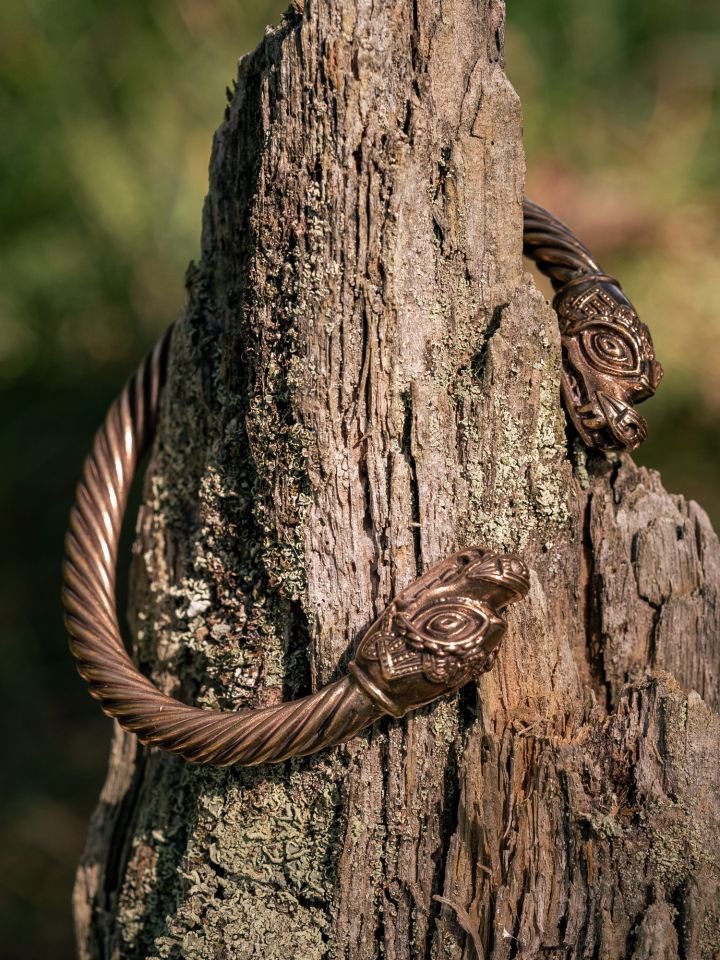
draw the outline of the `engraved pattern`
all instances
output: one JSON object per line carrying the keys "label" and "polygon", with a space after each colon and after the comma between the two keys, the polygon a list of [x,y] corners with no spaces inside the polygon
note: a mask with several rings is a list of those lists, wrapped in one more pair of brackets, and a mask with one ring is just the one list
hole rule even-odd
{"label": "engraved pattern", "polygon": [[306,755],[349,739],[387,712],[397,716],[455,689],[490,662],[506,626],[500,612],[527,591],[527,571],[520,560],[470,549],[443,560],[396,598],[367,633],[349,673],[307,697],[262,708],[225,711],[197,708],[164,695],[140,673],[125,649],[120,634],[114,595],[118,544],[127,497],[139,458],[153,436],[172,333],[171,328],[117,398],[96,436],[79,485],[66,540],[63,597],[66,626],[79,671],[105,712],[144,742],[194,761],[216,765],[252,765]]}
{"label": "engraved pattern", "polygon": [[524,251],[551,280],[556,293],[553,305],[558,315],[563,351],[561,389],[563,404],[584,445],[608,451],[632,451],[647,437],[647,422],[634,409],[635,405],[652,396],[662,379],[662,368],[657,360],[649,330],[640,320],[616,279],[606,275],[587,249],[568,227],[546,210],[526,199],[524,203]]}
{"label": "engraved pattern", "polygon": [[559,319],[563,352],[561,387],[564,404],[585,445],[599,447],[605,450],[633,450],[647,437],[646,420],[635,411],[634,405],[653,395],[662,378],[662,368],[656,359],[650,333],[614,280],[603,276],[588,276],[568,284],[556,295],[554,304]]}
{"label": "engraved pattern", "polygon": [[[398,717],[455,690],[493,665],[506,627],[504,610],[529,592],[529,572],[522,560],[471,547],[444,559],[401,593],[368,630],[346,675],[307,697],[262,708],[228,712],[196,708],[165,696],[137,669],[122,643],[116,610],[115,583],[118,544],[128,494],[140,456],[152,440],[172,335],[172,327],[142,364],[109,411],[84,466],[66,538],[63,597],[65,621],[78,670],[105,712],[144,741],[197,763],[250,765],[304,756],[350,738],[386,713]],[[564,355],[561,392],[567,409],[585,443],[607,449],[632,449],[644,436],[647,428],[631,406],[653,393],[662,375],[647,328],[640,321],[614,279],[605,276],[581,242],[549,213],[525,200],[525,251],[554,282]]]}
{"label": "engraved pattern", "polygon": [[529,575],[525,564],[515,556],[501,556],[471,547],[450,556],[400,594],[370,629],[361,644],[351,670],[367,692],[390,713],[399,716],[443,694],[452,692],[491,666],[506,628],[503,612],[507,606],[525,596],[529,588]]}

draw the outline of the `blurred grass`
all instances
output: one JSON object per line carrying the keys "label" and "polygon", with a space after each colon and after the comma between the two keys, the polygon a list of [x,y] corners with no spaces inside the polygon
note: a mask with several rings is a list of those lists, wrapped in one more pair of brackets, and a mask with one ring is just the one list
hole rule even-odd
{"label": "blurred grass", "polygon": [[572,225],[609,272],[618,275],[643,319],[649,324],[666,376],[658,395],[642,408],[650,423],[650,437],[635,459],[661,470],[667,489],[697,499],[720,524],[720,213],[720,181],[717,174],[720,151],[720,7],[715,0],[695,0],[691,5],[674,0],[586,0],[508,0],[507,69],[523,103],[528,160],[527,193]]}
{"label": "blurred grass", "polygon": [[199,252],[200,221],[212,133],[221,120],[237,57],[260,41],[265,23],[277,18],[286,3],[243,0],[126,0],[4,0],[0,20],[0,111],[3,117],[0,162],[0,400],[6,414],[0,426],[0,607],[2,611],[4,668],[0,675],[4,730],[0,811],[0,956],[5,960],[63,959],[74,956],[70,911],[72,879],[104,773],[110,725],[88,697],[68,657],[59,603],[59,568],[66,517],[80,465],[106,407],[147,346],[176,315],[184,299],[183,278],[187,262]]}
{"label": "blurred grass", "polygon": [[[6,414],[0,425],[0,537],[0,606],[4,628],[0,700],[4,708],[3,798],[0,804],[0,956],[5,960],[73,957],[69,904],[72,876],[104,771],[109,725],[83,690],[67,655],[59,608],[59,565],[66,514],[82,458],[107,405],[146,346],[176,316],[183,299],[182,279],[188,260],[197,255],[211,137],[220,119],[238,55],[255,45],[286,4],[264,0],[62,0],[3,0],[0,29],[0,219],[0,399]],[[507,69],[525,105],[528,194],[572,223],[610,272],[616,272],[651,329],[667,375],[660,393],[645,409],[652,431],[639,460],[662,469],[668,488],[697,498],[720,522],[720,271],[720,225],[718,65],[720,61],[720,11],[715,0],[632,0],[508,0]]]}

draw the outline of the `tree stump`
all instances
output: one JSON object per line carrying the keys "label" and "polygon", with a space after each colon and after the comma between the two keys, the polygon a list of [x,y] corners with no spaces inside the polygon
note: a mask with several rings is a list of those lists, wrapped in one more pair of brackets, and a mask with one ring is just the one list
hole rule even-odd
{"label": "tree stump", "polygon": [[298,1],[240,66],[237,83],[214,143],[200,263],[187,272],[188,304],[177,333],[135,546],[132,634],[138,660],[164,691],[207,705],[239,709],[302,695],[335,678],[364,630],[396,592],[453,549],[472,544],[519,552],[533,569],[531,595],[510,613],[510,628],[495,670],[454,697],[399,721],[386,720],[346,745],[303,760],[248,769],[205,769],[147,749],[116,727],[107,778],[73,896],[82,958],[437,960],[527,958],[716,958],[720,950],[718,694],[720,547],[702,509],[664,492],[659,477],[625,458],[590,457],[567,432],[559,397],[560,347],[556,318],[522,266],[523,171],[520,105],[503,72],[503,5],[498,0],[377,4],[368,0]]}

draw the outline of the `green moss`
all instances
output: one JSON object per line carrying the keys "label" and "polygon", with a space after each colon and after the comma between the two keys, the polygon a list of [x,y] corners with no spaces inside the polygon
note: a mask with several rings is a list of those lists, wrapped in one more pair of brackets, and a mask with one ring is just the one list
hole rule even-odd
{"label": "green moss", "polygon": [[[152,958],[227,956],[236,960],[334,957],[329,905],[334,884],[337,849],[341,837],[339,779],[343,771],[329,759],[262,770],[218,770],[190,767],[160,754],[151,761],[152,791],[145,799],[124,878],[120,930],[125,956]],[[153,823],[163,823],[163,830],[153,828]]]}
{"label": "green moss", "polygon": [[[322,187],[316,183],[309,188],[306,200],[306,223],[302,234],[298,233],[292,252],[282,264],[265,264],[266,272],[254,278],[251,311],[263,317],[261,344],[256,341],[253,329],[248,325],[246,335],[261,388],[255,391],[245,419],[249,444],[255,467],[255,481],[252,489],[255,518],[264,534],[263,543],[266,569],[271,573],[271,587],[277,586],[289,599],[301,599],[306,587],[303,526],[311,502],[308,477],[314,438],[311,431],[302,424],[292,399],[313,390],[317,373],[312,359],[300,351],[298,336],[300,322],[333,324],[334,316],[327,310],[329,282],[324,272],[326,237],[329,230]],[[272,297],[272,290],[282,291],[282,297]]]}
{"label": "green moss", "polygon": [[448,744],[453,742],[458,733],[458,722],[457,705],[454,700],[443,700],[433,707],[430,723],[430,728],[434,738]]}

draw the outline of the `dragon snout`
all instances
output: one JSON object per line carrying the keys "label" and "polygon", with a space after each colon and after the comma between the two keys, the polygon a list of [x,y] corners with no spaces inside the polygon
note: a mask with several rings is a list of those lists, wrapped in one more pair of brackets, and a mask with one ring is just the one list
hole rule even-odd
{"label": "dragon snout", "polygon": [[621,449],[630,452],[637,448],[646,439],[648,431],[647,422],[629,403],[598,390],[597,397],[609,430],[614,440]]}

